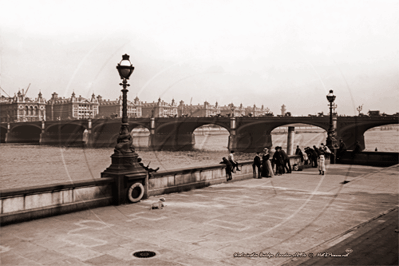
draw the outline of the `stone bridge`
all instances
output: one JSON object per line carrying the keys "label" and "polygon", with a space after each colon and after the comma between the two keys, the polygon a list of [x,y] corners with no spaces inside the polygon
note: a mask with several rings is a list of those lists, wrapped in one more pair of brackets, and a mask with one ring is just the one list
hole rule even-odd
{"label": "stone bridge", "polygon": [[[161,118],[129,118],[130,129],[143,127],[149,130],[149,147],[154,150],[183,150],[192,149],[195,143],[194,130],[201,126],[212,124],[223,127],[230,133],[229,140],[229,148],[237,151],[252,152],[264,147],[272,147],[271,131],[275,128],[299,123],[319,127],[327,131],[329,127],[329,116],[324,117],[193,117]],[[0,124],[1,142],[12,143],[22,143],[26,142],[55,145],[78,145],[84,143],[92,147],[115,146],[121,123],[120,119],[87,119],[85,120],[43,121],[31,122],[5,123]],[[342,138],[349,150],[353,148],[356,141],[358,141],[364,150],[364,132],[373,127],[392,124],[398,124],[399,120],[398,116],[380,117],[340,117],[334,117],[333,123],[336,128],[338,138]]]}

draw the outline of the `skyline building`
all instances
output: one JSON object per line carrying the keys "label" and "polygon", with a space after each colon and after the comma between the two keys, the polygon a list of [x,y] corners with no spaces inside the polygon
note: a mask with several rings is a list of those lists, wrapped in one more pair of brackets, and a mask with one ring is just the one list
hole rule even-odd
{"label": "skyline building", "polygon": [[82,97],[83,96],[76,97],[75,93],[73,92],[70,98],[58,97],[58,93],[54,92],[51,98],[47,101],[46,106],[47,119],[50,120],[80,119],[94,118],[98,113],[98,101],[93,93],[90,100]]}
{"label": "skyline building", "polygon": [[38,98],[32,99],[26,96],[23,89],[22,92],[20,91],[12,97],[0,96],[0,122],[20,122],[37,121],[46,120],[46,112],[45,108],[46,102],[42,95],[39,91]]}
{"label": "skyline building", "polygon": [[[118,99],[112,101],[110,100],[104,100],[103,101],[102,96],[98,95],[97,97],[99,105],[99,110],[98,114],[95,118],[119,117],[122,117],[122,111],[123,113],[122,106],[122,99],[121,95]],[[127,103],[127,114],[129,118],[138,117],[142,117],[142,108],[143,104],[140,101],[138,97],[136,97],[133,102],[128,100]]]}
{"label": "skyline building", "polygon": [[[114,100],[109,100],[103,99],[101,95],[95,96],[94,92],[89,99],[85,98],[80,95],[77,97],[74,91],[69,98],[63,97],[59,97],[58,93],[54,92],[49,100],[45,100],[40,92],[38,99],[31,99],[19,91],[14,97],[10,97],[0,96],[0,103],[2,107],[0,111],[1,115],[1,122],[16,122],[46,120],[54,120],[95,119],[117,118],[122,116],[122,97],[120,96]],[[270,115],[274,115],[268,108],[258,107],[256,105],[244,107],[243,104],[236,106],[232,103],[222,106],[217,102],[213,105],[206,101],[202,104],[186,104],[182,100],[178,106],[174,99],[169,103],[161,99],[149,103],[141,101],[137,96],[132,102],[128,100],[127,111],[129,118],[168,117],[201,117],[224,116],[233,116],[237,117],[248,116],[252,117]],[[23,107],[15,108],[14,103],[23,103]]]}

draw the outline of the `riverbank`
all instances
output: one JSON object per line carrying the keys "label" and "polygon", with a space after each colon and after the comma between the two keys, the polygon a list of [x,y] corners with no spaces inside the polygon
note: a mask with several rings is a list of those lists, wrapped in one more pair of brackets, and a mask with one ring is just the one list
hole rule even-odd
{"label": "riverbank", "polygon": [[[352,236],[370,221],[377,221],[375,231],[389,223],[387,214],[397,209],[398,187],[391,185],[397,182],[398,166],[386,168],[346,165],[329,165],[325,176],[321,177],[316,169],[312,168],[272,178],[256,179],[225,183],[191,191],[165,195],[167,206],[161,210],[150,210],[150,205],[159,198],[153,197],[135,204],[104,207],[2,227],[1,265],[31,265],[35,264],[58,265],[226,265],[280,265],[294,258],[283,254],[306,254],[306,257],[295,257],[297,264],[304,262],[310,253],[329,252],[334,245]],[[397,251],[397,242],[384,242],[387,238],[377,237],[370,247],[355,241],[355,245],[343,246],[336,254],[346,254],[345,250],[350,249],[349,259],[367,249],[371,251],[359,261],[366,266],[371,257],[374,265],[384,265],[390,255],[385,252],[387,248]],[[156,255],[152,258],[138,258],[132,255],[138,251],[152,251]],[[344,258],[329,259],[330,265],[342,263]]]}

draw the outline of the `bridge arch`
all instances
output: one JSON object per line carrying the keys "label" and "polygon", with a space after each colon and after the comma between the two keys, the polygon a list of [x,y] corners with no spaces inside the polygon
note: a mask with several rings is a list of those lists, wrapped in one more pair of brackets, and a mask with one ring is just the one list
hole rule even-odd
{"label": "bridge arch", "polygon": [[45,131],[45,137],[42,144],[49,144],[70,145],[80,145],[83,143],[84,133],[87,128],[87,126],[81,123],[71,122],[64,122],[62,123],[58,123],[48,126]]}
{"label": "bridge arch", "polygon": [[381,126],[394,124],[394,125],[399,123],[399,117],[367,117],[363,118],[357,117],[353,117],[346,119],[338,118],[338,127],[337,129],[338,137],[342,139],[346,145],[349,150],[353,150],[357,141],[363,151],[365,148],[365,138],[364,133],[368,130],[377,127]]}
{"label": "bridge arch", "polygon": [[213,124],[205,124],[195,128],[193,132],[194,142],[195,143],[193,147],[194,149],[203,150],[211,150],[215,151],[228,150],[230,134],[229,130],[224,127]]}
{"label": "bridge arch", "polygon": [[150,144],[151,147],[156,150],[192,150],[195,145],[195,141],[194,130],[201,126],[206,125],[213,124],[224,128],[229,131],[229,120],[225,118],[193,117],[187,117],[189,118],[165,119],[157,119],[155,122],[155,131],[153,135],[151,135]]}
{"label": "bridge arch", "polygon": [[185,121],[181,121],[177,122],[173,121],[160,124],[160,125],[156,126],[156,131],[159,132],[170,132],[170,130],[174,130],[174,131],[178,130],[180,132],[192,133],[198,128],[205,125],[215,125],[224,128],[228,131],[230,131],[229,125],[225,122],[216,120],[214,121],[207,119],[199,120],[201,119],[196,119],[192,120],[188,119]]}
{"label": "bridge arch", "polygon": [[235,145],[234,149],[241,151],[251,152],[260,151],[265,147],[271,148],[274,146],[271,133],[274,129],[279,127],[286,126],[299,123],[304,124],[315,126],[327,131],[329,126],[329,121],[326,119],[319,119],[321,118],[314,119],[307,117],[300,118],[296,117],[286,117],[282,118],[274,117],[275,118],[263,119],[254,118],[250,120],[246,118],[245,124],[243,123],[238,127],[235,139]]}
{"label": "bridge arch", "polygon": [[22,122],[22,124],[15,126],[11,129],[9,134],[7,138],[7,142],[10,143],[40,143],[41,127],[33,124],[23,124]]}
{"label": "bridge arch", "polygon": [[288,141],[289,127],[294,127],[294,133],[293,137],[292,142],[294,146],[292,151],[295,151],[296,146],[299,146],[302,150],[306,147],[311,147],[314,145],[318,146],[322,143],[326,144],[327,134],[327,130],[318,126],[302,123],[300,124],[297,123],[293,124],[289,124],[282,126],[274,128],[271,132],[273,146],[279,146],[284,148],[282,149],[288,150]]}
{"label": "bridge arch", "polygon": [[[119,134],[121,126],[121,119],[108,119],[110,120],[105,120],[100,123],[96,124],[92,129],[92,145],[95,147],[114,147],[117,142],[117,138]],[[129,121],[129,128],[132,132],[136,128],[144,128],[149,131],[147,123],[133,122],[135,121]],[[140,146],[142,142],[140,142]]]}
{"label": "bridge arch", "polygon": [[388,125],[378,126],[370,128],[364,132],[365,150],[370,151],[396,152],[399,152],[399,124],[386,124]]}

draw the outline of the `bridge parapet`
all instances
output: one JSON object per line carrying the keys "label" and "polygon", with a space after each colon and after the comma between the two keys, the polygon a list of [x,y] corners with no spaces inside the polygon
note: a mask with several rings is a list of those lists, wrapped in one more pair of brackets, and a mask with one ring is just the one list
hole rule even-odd
{"label": "bridge parapet", "polygon": [[[198,127],[209,124],[217,125],[224,128],[230,133],[229,142],[229,148],[244,152],[253,152],[263,148],[272,146],[271,131],[278,127],[293,124],[306,124],[319,127],[327,131],[329,126],[329,117],[288,116],[284,117],[197,117],[149,118],[129,118],[130,129],[141,126],[148,129],[151,134],[149,144],[153,150],[166,149],[179,150],[194,147],[195,141],[193,133]],[[17,142],[32,141],[43,143],[61,144],[57,140],[83,141],[83,131],[88,130],[88,144],[95,146],[114,146],[120,127],[120,119],[83,119],[79,120],[45,121],[43,129],[42,121],[5,123],[1,123],[1,141]],[[337,116],[337,137],[343,139],[349,149],[352,149],[357,141],[364,150],[364,132],[373,127],[391,124],[399,124],[399,116],[360,117]],[[54,131],[59,133],[60,138],[52,138]],[[30,137],[22,132],[33,132]],[[68,126],[70,130],[65,130]]]}

